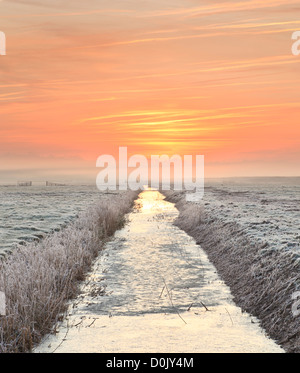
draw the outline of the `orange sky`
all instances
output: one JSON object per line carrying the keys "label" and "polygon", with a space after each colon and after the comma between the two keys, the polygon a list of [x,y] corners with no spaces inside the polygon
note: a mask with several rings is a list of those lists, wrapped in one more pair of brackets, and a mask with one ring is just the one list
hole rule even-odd
{"label": "orange sky", "polygon": [[205,154],[205,172],[207,177],[246,176],[300,176],[300,150],[300,76],[299,72],[300,58],[292,55],[292,33],[300,28],[300,0],[201,1],[197,0],[74,0],[67,2],[59,0],[5,0],[0,3],[0,30],[5,32],[7,40],[7,55],[0,58],[0,181],[23,179],[53,179],[85,177],[91,181],[97,175],[96,160],[100,154],[115,154],[119,146],[127,146],[130,154],[182,154]]}

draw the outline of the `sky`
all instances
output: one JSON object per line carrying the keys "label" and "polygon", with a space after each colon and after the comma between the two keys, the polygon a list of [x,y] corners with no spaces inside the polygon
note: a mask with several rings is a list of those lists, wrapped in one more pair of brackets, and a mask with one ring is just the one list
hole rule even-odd
{"label": "sky", "polygon": [[94,180],[97,174],[96,161],[101,154],[111,154],[117,158],[119,146],[127,146],[129,155],[205,155],[205,177],[262,176],[300,176],[300,89],[300,57],[292,54],[292,33],[300,29],[300,0],[234,0],[214,1],[184,0],[68,0],[2,0],[0,4],[0,30],[6,34],[6,56],[0,56],[0,183],[22,179],[37,180]]}

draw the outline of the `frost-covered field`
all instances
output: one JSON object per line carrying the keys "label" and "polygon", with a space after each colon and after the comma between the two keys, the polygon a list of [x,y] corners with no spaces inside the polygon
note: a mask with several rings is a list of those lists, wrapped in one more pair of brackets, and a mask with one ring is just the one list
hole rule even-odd
{"label": "frost-covered field", "polygon": [[[124,192],[117,195],[102,195],[98,202],[79,213],[79,217],[60,230],[48,235],[38,242],[33,242],[15,249],[5,259],[0,261],[0,291],[5,294],[6,313],[0,317],[0,352],[25,352],[31,350],[34,344],[38,342],[44,334],[53,330],[67,308],[67,302],[77,295],[79,288],[79,283],[84,279],[86,274],[90,269],[94,259],[103,248],[106,240],[125,223],[125,214],[130,211],[137,194],[133,192]],[[65,194],[66,203],[72,203],[72,199]],[[57,213],[63,207],[56,204]]]}
{"label": "frost-covered field", "polygon": [[230,288],[236,303],[244,310],[257,317],[270,336],[289,352],[300,352],[300,328],[298,311],[294,312],[297,306],[296,297],[300,289],[300,235],[299,231],[300,221],[300,178],[250,178],[248,179],[236,179],[212,180],[206,182],[205,195],[203,200],[199,202],[186,202],[183,192],[165,192],[168,200],[175,203],[181,213],[175,224],[195,238],[196,242],[206,251],[210,260],[216,267],[222,278]]}
{"label": "frost-covered field", "polygon": [[22,243],[38,239],[50,232],[59,229],[62,225],[70,222],[81,211],[85,209],[99,199],[100,193],[94,185],[87,186],[73,185],[71,186],[56,186],[52,187],[40,186],[25,187],[9,186],[0,186],[0,254]]}
{"label": "frost-covered field", "polygon": [[207,210],[220,219],[225,222],[237,221],[250,238],[269,243],[268,249],[276,249],[293,252],[300,255],[300,178],[250,178],[248,179],[225,179],[222,181],[207,181],[206,186],[204,199],[203,201]]}

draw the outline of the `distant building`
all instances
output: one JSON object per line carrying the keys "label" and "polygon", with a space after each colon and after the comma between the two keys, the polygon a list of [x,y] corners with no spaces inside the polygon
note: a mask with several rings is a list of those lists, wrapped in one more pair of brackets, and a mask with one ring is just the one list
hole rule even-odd
{"label": "distant building", "polygon": [[25,187],[30,186],[32,186],[32,181],[18,181],[17,184],[19,186]]}
{"label": "distant building", "polygon": [[53,182],[46,181],[46,186],[65,186],[65,184],[64,184]]}

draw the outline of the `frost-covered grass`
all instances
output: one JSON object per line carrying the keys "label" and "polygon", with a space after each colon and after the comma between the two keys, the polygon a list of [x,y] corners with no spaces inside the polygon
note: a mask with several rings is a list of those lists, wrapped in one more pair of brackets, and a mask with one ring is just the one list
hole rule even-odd
{"label": "frost-covered grass", "polygon": [[[246,226],[242,226],[238,220],[222,219],[217,209],[211,209],[212,201],[208,206],[205,200],[199,203],[185,202],[184,192],[164,192],[170,202],[175,203],[180,213],[175,224],[195,238],[196,242],[207,252],[210,261],[214,264],[224,281],[229,285],[235,301],[242,309],[257,317],[268,334],[289,352],[300,352],[300,328],[299,317],[294,316],[292,312],[293,301],[292,295],[300,283],[300,262],[299,255],[292,250],[278,249],[272,245],[273,237],[264,236],[264,240],[259,236],[256,240],[254,235],[249,235]],[[270,219],[277,218],[275,211]],[[230,209],[230,205],[225,207]]]}
{"label": "frost-covered grass", "polygon": [[73,222],[61,231],[49,235],[37,243],[32,243],[17,249],[0,264],[0,291],[4,291],[6,298],[6,316],[0,316],[0,352],[21,352],[30,351],[35,344],[39,342],[44,335],[54,330],[57,323],[62,317],[67,308],[68,300],[72,299],[78,292],[80,281],[84,279],[94,260],[108,238],[123,225],[125,214],[130,211],[137,193],[129,191],[118,195],[109,195],[104,197],[96,204],[83,213]]}

